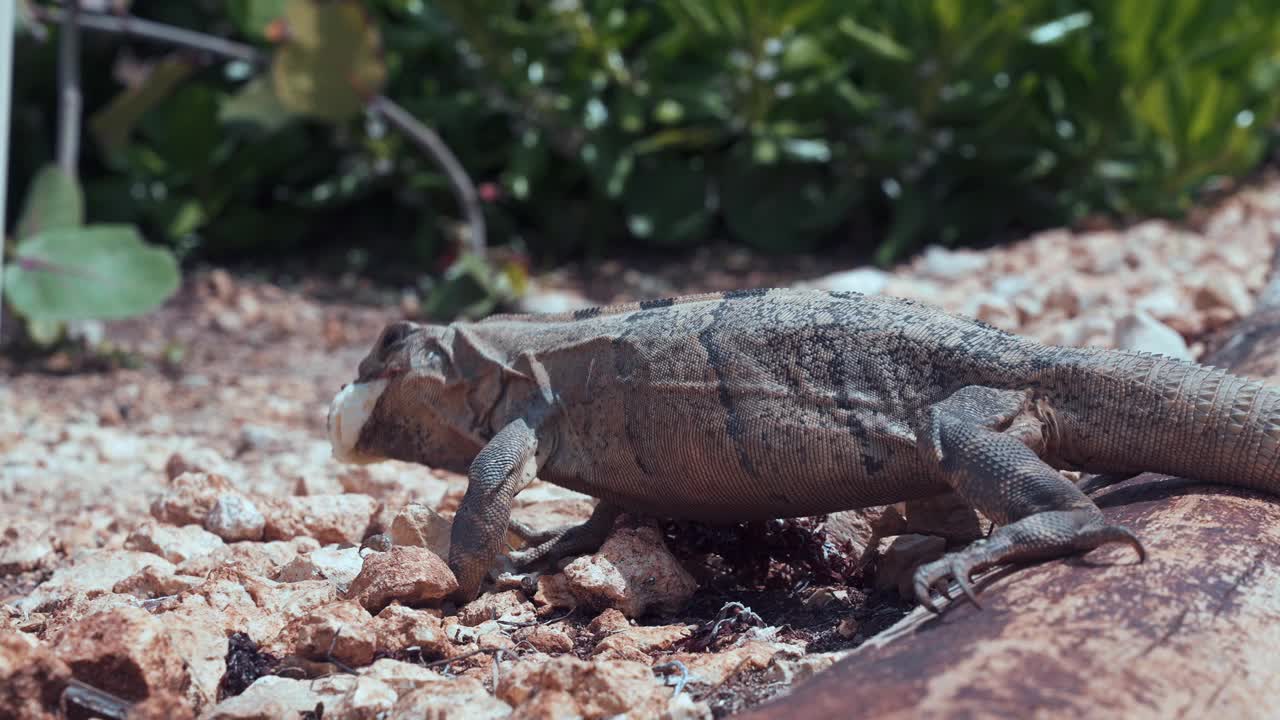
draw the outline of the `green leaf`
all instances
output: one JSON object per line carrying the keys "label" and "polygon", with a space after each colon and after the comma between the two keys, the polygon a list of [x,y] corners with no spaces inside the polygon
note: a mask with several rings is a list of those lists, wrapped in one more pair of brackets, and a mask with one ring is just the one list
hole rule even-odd
{"label": "green leaf", "polygon": [[286,40],[274,57],[272,76],[275,93],[284,107],[292,111],[334,122],[345,120],[362,109],[366,99],[380,92],[386,80],[387,70],[382,57],[379,32],[359,3],[352,0],[288,0],[285,8]]}
{"label": "green leaf", "polygon": [[1188,124],[1186,141],[1190,144],[1201,142],[1214,128],[1216,123],[1222,122],[1232,114],[1223,101],[1224,86],[1218,75],[1211,72],[1187,73],[1187,81],[1194,85],[1188,95],[1193,99],[1190,120]]}
{"label": "green leaf", "polygon": [[717,129],[701,127],[681,127],[661,130],[635,143],[631,149],[637,155],[647,154],[669,149],[700,150],[708,147],[721,140],[723,132]]}
{"label": "green leaf", "polygon": [[1174,129],[1172,117],[1175,112],[1170,97],[1169,83],[1163,79],[1149,84],[1142,96],[1138,98],[1135,115],[1144,121],[1167,141],[1173,142],[1177,134]]}
{"label": "green leaf", "polygon": [[219,118],[223,123],[234,125],[243,124],[249,126],[262,133],[271,133],[285,126],[293,119],[293,115],[281,103],[273,91],[269,81],[261,77],[255,77],[243,85],[238,92],[224,100],[219,111]]}
{"label": "green leaf", "polygon": [[38,30],[32,31],[32,28],[37,26],[37,21],[29,4],[30,0],[17,0],[16,4],[15,25],[15,32],[19,34],[31,31],[33,34],[39,32]]}
{"label": "green leaf", "polygon": [[1048,45],[1058,42],[1068,35],[1079,30],[1089,27],[1094,19],[1090,11],[1085,10],[1073,13],[1035,27],[1027,35],[1031,43],[1039,45]]}
{"label": "green leaf", "polygon": [[64,328],[64,323],[58,321],[27,318],[26,323],[27,334],[38,346],[49,347],[53,345],[61,338]]}
{"label": "green leaf", "polygon": [[123,150],[134,130],[144,115],[169,96],[173,89],[193,72],[194,66],[183,56],[173,54],[159,62],[138,86],[121,91],[106,107],[93,114],[89,121],[90,128],[100,148],[108,157]]}
{"label": "green leaf", "polygon": [[50,229],[33,236],[18,245],[15,259],[5,270],[5,295],[14,308],[27,318],[39,321],[58,321],[119,318],[141,314],[161,304],[178,288],[179,278],[177,263],[169,251],[146,245],[131,225],[97,225],[83,228]]}
{"label": "green leaf", "polygon": [[911,52],[887,35],[860,24],[849,17],[843,17],[837,24],[840,31],[873,53],[885,59],[895,61],[904,62],[911,60]]}
{"label": "green leaf", "polygon": [[1157,57],[1152,53],[1159,28],[1159,16],[1164,8],[1162,3],[1145,0],[1114,0],[1102,4],[1110,10],[1113,41],[1116,45],[1116,52],[1130,71],[1137,75],[1154,72],[1160,65]]}
{"label": "green leaf", "polygon": [[198,201],[192,198],[186,198],[173,203],[169,221],[166,228],[166,235],[171,238],[181,238],[194,232],[202,226],[208,219],[207,212]]}
{"label": "green leaf", "polygon": [[812,68],[821,71],[831,65],[832,60],[825,50],[818,38],[812,35],[798,35],[787,44],[782,57],[782,67],[789,71],[804,71]]}
{"label": "green leaf", "polygon": [[256,39],[266,39],[268,26],[283,15],[286,0],[227,0],[226,6],[228,13],[238,28],[244,35]]}
{"label": "green leaf", "polygon": [[917,192],[908,187],[895,199],[892,224],[876,251],[874,257],[875,265],[886,267],[921,245],[921,237],[928,213],[924,211],[924,203]]}
{"label": "green leaf", "polygon": [[827,141],[819,139],[786,138],[780,141],[780,147],[783,153],[792,159],[805,162],[828,163],[831,159],[832,154],[830,145]]}
{"label": "green leaf", "polygon": [[20,240],[47,230],[80,227],[83,223],[84,203],[81,190],[76,180],[56,165],[47,165],[35,176],[29,188],[24,209],[18,225],[16,237]]}
{"label": "green leaf", "polygon": [[[205,84],[191,83],[184,85],[143,120],[141,128],[142,134],[150,141],[148,145],[163,157],[171,171],[175,170],[194,178],[202,177],[217,160],[217,148],[227,140],[218,120],[219,93]],[[178,180],[170,175],[169,182]]]}
{"label": "green leaf", "polygon": [[957,27],[961,24],[964,14],[964,0],[933,0],[932,13],[943,30],[950,31]]}
{"label": "green leaf", "polygon": [[445,272],[441,282],[434,287],[423,304],[423,314],[428,318],[444,320],[460,317],[471,319],[478,319],[490,313],[502,303],[511,301],[525,292],[528,280],[523,268],[516,264],[509,263],[501,267],[492,265],[488,260],[478,255],[463,254]]}

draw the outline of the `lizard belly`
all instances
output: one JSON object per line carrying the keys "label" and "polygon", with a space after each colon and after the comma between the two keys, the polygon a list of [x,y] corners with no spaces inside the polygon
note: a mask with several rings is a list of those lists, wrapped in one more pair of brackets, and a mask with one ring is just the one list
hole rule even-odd
{"label": "lizard belly", "polygon": [[[717,426],[700,413],[667,413],[661,423],[649,424],[643,415],[629,414],[626,426],[612,429],[628,441],[587,445],[558,455],[542,469],[543,479],[632,509],[657,515],[707,521],[732,522],[756,519],[803,516],[884,504],[932,495],[947,490],[941,479],[927,469],[916,454],[913,435],[903,424],[869,415],[862,423],[838,422],[830,412],[775,412]],[[590,438],[610,435],[610,428],[597,426]]]}

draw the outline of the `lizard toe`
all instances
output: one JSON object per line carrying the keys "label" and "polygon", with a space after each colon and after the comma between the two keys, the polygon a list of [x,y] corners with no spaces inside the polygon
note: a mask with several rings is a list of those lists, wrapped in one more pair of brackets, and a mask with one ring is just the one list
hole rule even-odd
{"label": "lizard toe", "polygon": [[982,604],[978,601],[976,592],[972,584],[970,577],[972,571],[972,567],[965,567],[962,572],[955,575],[955,579],[965,597],[978,609],[982,609]]}
{"label": "lizard toe", "polygon": [[930,586],[923,584],[918,578],[914,584],[914,589],[916,598],[920,605],[936,615],[941,615],[941,608],[934,602]]}
{"label": "lizard toe", "polygon": [[1103,489],[1107,488],[1131,478],[1136,477],[1136,473],[1103,473],[1101,474],[1093,474],[1082,478],[1076,486],[1086,495],[1091,496]]}
{"label": "lizard toe", "polygon": [[942,612],[933,600],[933,588],[937,587],[942,598],[951,601],[949,589],[950,581],[954,580],[965,597],[977,607],[981,609],[971,578],[975,563],[964,552],[948,554],[937,560],[921,565],[914,574],[913,584],[916,597],[919,603],[935,614]]}
{"label": "lizard toe", "polygon": [[522,570],[535,562],[538,558],[533,556],[528,550],[512,550],[507,553],[506,557],[509,564],[514,570]]}

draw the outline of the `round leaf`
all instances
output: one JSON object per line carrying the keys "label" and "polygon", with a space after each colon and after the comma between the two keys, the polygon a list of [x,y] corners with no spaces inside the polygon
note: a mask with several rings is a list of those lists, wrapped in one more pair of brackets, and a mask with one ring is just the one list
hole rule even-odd
{"label": "round leaf", "polygon": [[18,245],[15,259],[5,270],[5,295],[14,308],[27,318],[38,321],[57,321],[118,318],[141,314],[161,304],[177,289],[179,281],[177,263],[169,251],[144,244],[134,227],[121,225],[96,225],[83,228],[65,228],[41,232]]}
{"label": "round leaf", "polygon": [[78,227],[83,224],[83,196],[76,180],[56,165],[47,165],[35,176],[28,191],[25,206],[17,230],[17,239],[26,238],[46,230]]}
{"label": "round leaf", "polygon": [[287,38],[275,55],[272,68],[272,78],[276,96],[284,107],[294,112],[331,121],[341,121],[355,114],[363,107],[366,98],[380,92],[388,74],[381,54],[380,35],[360,4],[352,0],[331,0],[322,3],[315,0],[289,0],[284,8]]}

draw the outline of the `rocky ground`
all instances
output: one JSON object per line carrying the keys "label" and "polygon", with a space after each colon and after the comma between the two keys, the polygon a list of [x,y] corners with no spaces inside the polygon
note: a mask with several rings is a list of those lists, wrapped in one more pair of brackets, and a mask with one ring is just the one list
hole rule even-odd
{"label": "rocky ground", "polygon": [[[744,528],[710,529],[624,515],[599,553],[567,561],[536,580],[503,575],[489,592],[460,609],[443,601],[455,582],[444,564],[450,518],[466,486],[462,476],[394,463],[348,468],[331,461],[324,428],[327,406],[386,322],[413,302],[348,279],[340,283],[264,281],[214,270],[194,274],[171,304],[149,318],[83,329],[103,336],[114,352],[0,363],[0,717],[141,717],[281,718],[501,717],[722,716],[779,693],[851,651],[909,609],[897,588],[915,564],[944,550],[941,539],[909,535],[874,541],[866,512]],[[543,310],[708,289],[788,284],[889,293],[923,299],[1053,343],[1131,347],[1196,358],[1204,336],[1250,310],[1280,231],[1280,182],[1264,180],[1182,226],[1148,221],[1123,231],[1049,232],[985,253],[932,250],[889,274],[867,268],[840,272],[814,258],[780,270],[774,262],[737,253],[640,272],[615,262],[545,276],[526,306]],[[514,518],[548,529],[586,517],[588,498],[537,483],[518,498]],[[855,562],[873,541],[869,563]]]}

